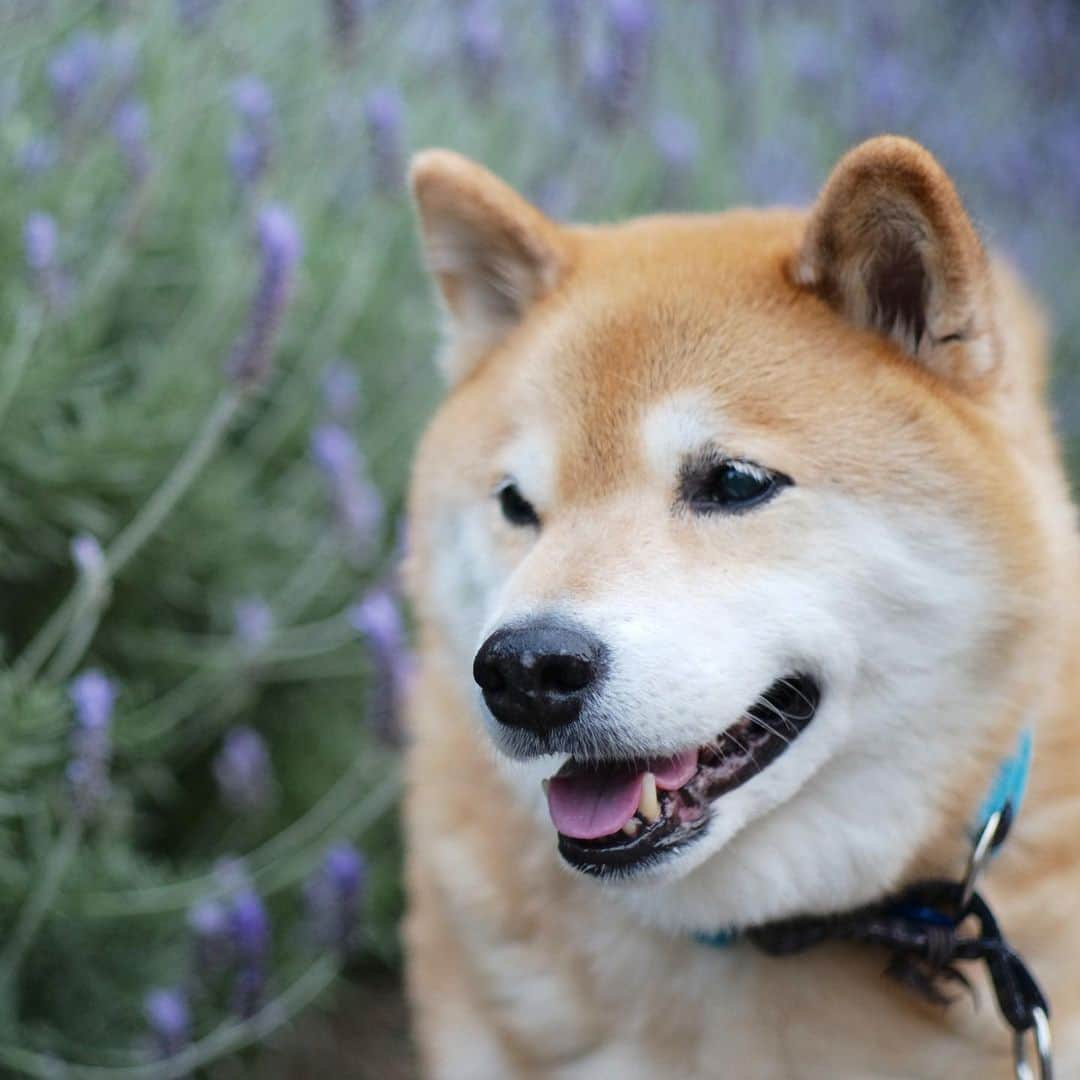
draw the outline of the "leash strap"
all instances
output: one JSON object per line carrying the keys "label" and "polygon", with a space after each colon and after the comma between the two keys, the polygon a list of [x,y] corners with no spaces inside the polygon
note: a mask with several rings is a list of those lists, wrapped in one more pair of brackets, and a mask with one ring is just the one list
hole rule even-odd
{"label": "leash strap", "polygon": [[[1049,1003],[1021,957],[1010,947],[985,899],[976,891],[964,907],[960,907],[962,886],[956,882],[934,881],[917,884],[894,899],[833,917],[803,917],[749,929],[746,936],[761,950],[773,956],[790,955],[829,941],[863,942],[888,948],[893,954],[893,972],[935,1000],[949,1000],[938,988],[941,981],[967,983],[955,966],[956,961],[980,961],[986,965],[1001,1014],[1015,1032],[1027,1032],[1035,1026],[1035,1010],[1040,1010],[1049,1018]],[[963,933],[962,926],[973,919],[977,933]]]}
{"label": "leash strap", "polygon": [[[955,964],[960,961],[984,962],[1002,1017],[1012,1030],[1016,1080],[1053,1080],[1049,1003],[1029,968],[1006,940],[991,909],[976,887],[980,874],[1006,838],[1019,811],[1025,791],[1032,758],[1032,731],[1022,729],[1014,753],[1003,761],[975,820],[972,849],[962,881],[921,881],[897,896],[840,915],[799,917],[750,928],[744,934],[759,949],[773,956],[790,955],[829,941],[863,942],[887,948],[893,954],[888,972],[930,1000],[944,1005],[952,999],[942,987],[959,985],[971,989],[968,980]],[[714,947],[730,946],[740,935],[734,930],[722,930],[712,934],[695,936],[700,943]],[[1034,1040],[1040,1071],[1034,1074],[1028,1061],[1027,1044]],[[973,922],[977,933],[963,931]]]}
{"label": "leash strap", "polygon": [[[1034,1035],[1040,1059],[1042,1080],[1052,1080],[1049,1029],[1050,1006],[1043,992],[1021,957],[1009,946],[987,902],[977,891],[964,901],[964,883],[932,881],[916,884],[892,900],[866,906],[838,916],[797,918],[748,929],[747,938],[764,952],[776,956],[790,955],[829,941],[861,942],[885,947],[893,954],[889,972],[934,1002],[945,1003],[951,1000],[941,987],[949,984],[970,985],[955,965],[959,960],[985,963],[1001,1015],[1013,1031],[1017,1077],[1033,1077],[1025,1059],[1025,1041],[1029,1032]],[[963,927],[974,921],[976,933],[964,932]]]}

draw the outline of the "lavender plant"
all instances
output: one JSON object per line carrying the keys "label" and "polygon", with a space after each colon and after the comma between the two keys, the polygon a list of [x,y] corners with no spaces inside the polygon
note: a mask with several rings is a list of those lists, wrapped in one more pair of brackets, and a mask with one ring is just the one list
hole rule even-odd
{"label": "lavender plant", "polygon": [[269,806],[274,796],[274,779],[269,751],[263,738],[256,730],[246,726],[238,726],[226,732],[222,745],[213,762],[213,771],[223,803],[236,813],[245,814],[264,812]]}
{"label": "lavender plant", "polygon": [[336,950],[346,957],[356,944],[358,916],[366,882],[367,870],[363,855],[348,843],[338,843],[328,849],[321,865],[311,876],[305,886],[305,899],[312,937],[319,946]]}
{"label": "lavender plant", "polygon": [[27,4],[0,21],[0,382],[0,1071],[5,1075],[185,1076],[260,1043],[259,1075],[274,1076],[282,1049],[272,1033],[343,978],[366,978],[395,967],[400,890],[395,809],[401,705],[412,671],[407,622],[393,582],[393,536],[414,437],[440,390],[430,364],[436,325],[414,246],[403,176],[410,148],[444,143],[486,161],[560,217],[608,219],[669,205],[703,210],[741,202],[809,199],[833,159],[854,139],[886,127],[923,139],[947,164],[993,244],[1018,260],[1051,305],[1057,326],[1054,392],[1062,429],[1080,466],[1080,315],[1070,293],[1080,259],[1071,238],[1080,223],[1079,67],[1065,44],[1080,38],[1080,17],[1066,0],[1000,6],[989,19],[974,5],[623,0],[327,2],[314,34],[308,7],[281,1],[175,0],[173,4]]}

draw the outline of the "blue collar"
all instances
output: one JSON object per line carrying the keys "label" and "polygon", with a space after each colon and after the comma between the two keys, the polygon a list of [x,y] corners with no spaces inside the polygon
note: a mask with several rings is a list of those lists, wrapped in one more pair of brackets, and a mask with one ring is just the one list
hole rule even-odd
{"label": "blue collar", "polygon": [[[1020,809],[1026,789],[1032,760],[1033,734],[1029,727],[1024,727],[1019,734],[1014,752],[1000,763],[991,786],[981,804],[971,829],[972,842],[977,844],[992,819],[997,815],[999,819],[991,845],[991,852],[995,852],[1003,842]],[[740,937],[740,932],[732,927],[712,932],[693,933],[693,939],[700,944],[714,948],[725,948],[735,943]]]}
{"label": "blue collar", "polygon": [[[973,839],[977,839],[995,814],[1000,815],[1006,824],[1004,833],[1018,815],[1022,804],[1030,772],[1033,746],[1033,734],[1031,728],[1025,727],[1019,734],[1014,752],[1000,763],[993,783],[982,803],[972,831]],[[999,842],[1005,838],[1001,835]]]}

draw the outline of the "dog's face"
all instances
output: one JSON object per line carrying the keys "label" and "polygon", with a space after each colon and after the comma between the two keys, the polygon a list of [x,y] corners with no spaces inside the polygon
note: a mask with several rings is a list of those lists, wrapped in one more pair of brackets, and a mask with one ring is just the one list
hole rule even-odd
{"label": "dog's face", "polygon": [[449,648],[515,791],[548,824],[565,862],[656,923],[699,930],[845,906],[879,895],[898,875],[988,770],[986,721],[1015,690],[1018,628],[1030,606],[1029,497],[1010,453],[980,403],[994,379],[997,352],[986,260],[948,181],[925,152],[898,140],[876,140],[842,161],[810,217],[785,211],[652,219],[606,229],[558,229],[481,169],[443,152],[422,156],[413,175],[429,258],[451,317],[447,364],[456,387],[427,435],[418,463],[412,505],[419,614]]}

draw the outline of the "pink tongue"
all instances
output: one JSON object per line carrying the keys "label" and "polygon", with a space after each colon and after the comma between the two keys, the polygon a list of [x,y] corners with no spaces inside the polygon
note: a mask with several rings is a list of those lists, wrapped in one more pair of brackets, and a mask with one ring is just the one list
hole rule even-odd
{"label": "pink tongue", "polygon": [[594,839],[619,831],[634,814],[639,804],[643,777],[643,773],[584,772],[563,777],[557,776],[550,779],[547,793],[550,815],[557,830],[566,836],[579,839]]}
{"label": "pink tongue", "polygon": [[[549,811],[556,829],[565,836],[577,839],[594,839],[616,833],[634,816],[640,801],[644,768],[638,773],[622,769],[573,772],[551,778],[548,788]],[[696,748],[670,758],[644,762],[644,767],[655,773],[658,789],[674,790],[686,783],[697,769],[698,755]]]}

